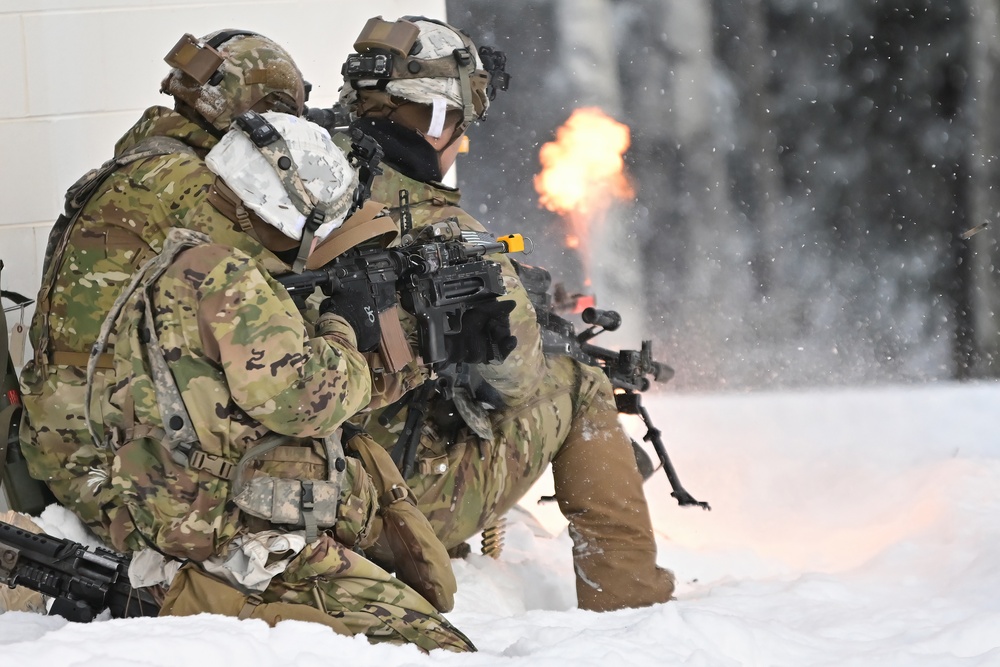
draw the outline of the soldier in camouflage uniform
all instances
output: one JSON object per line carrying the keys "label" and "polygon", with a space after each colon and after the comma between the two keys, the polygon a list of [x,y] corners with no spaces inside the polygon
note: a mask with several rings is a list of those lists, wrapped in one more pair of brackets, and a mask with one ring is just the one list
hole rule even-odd
{"label": "soldier in camouflage uniform", "polygon": [[[95,447],[106,447],[113,458],[109,489],[131,518],[135,530],[117,547],[142,552],[135,562],[145,563],[161,554],[188,561],[170,588],[163,610],[171,614],[214,612],[276,620],[291,617],[315,619],[343,633],[367,635],[372,641],[411,642],[425,649],[475,650],[419,593],[354,551],[370,546],[379,536],[379,493],[359,458],[346,455],[338,430],[345,419],[370,403],[371,377],[363,351],[376,347],[379,337],[361,308],[368,292],[343,291],[321,302],[314,336],[284,288],[272,277],[274,257],[286,259],[285,271],[339,225],[356,204],[357,174],[324,129],[301,118],[270,112],[259,115],[250,112],[209,152],[205,164],[218,176],[211,194],[193,207],[192,216],[221,215],[247,221],[249,234],[272,252],[255,256],[190,229],[171,229],[159,255],[142,265],[109,310],[91,360],[102,354],[112,329],[116,337],[112,357],[115,384],[101,387],[100,402],[104,431],[91,433]],[[300,604],[324,612],[316,618],[295,609]],[[93,392],[96,364],[87,365]]]}
{"label": "soldier in camouflage uniform", "polygon": [[[255,258],[271,254],[232,221],[199,205],[209,193],[216,176],[205,166],[204,157],[228,129],[233,118],[247,109],[301,112],[306,98],[302,75],[287,52],[268,38],[251,33],[225,29],[198,40],[186,34],[165,59],[174,67],[162,82],[162,91],[174,97],[174,109],[152,106],[116,144],[114,159],[82,178],[67,194],[67,210],[50,233],[37,309],[29,332],[35,355],[23,368],[21,377],[26,417],[22,422],[21,445],[33,476],[46,482],[60,502],[75,512],[96,534],[115,545],[125,542],[132,523],[120,510],[107,484],[111,462],[108,451],[94,448],[88,431],[102,432],[104,419],[99,405],[91,405],[91,423],[84,418],[84,378],[87,359],[102,322],[123,285],[139,266],[162,250],[167,231],[173,227],[195,228],[228,247],[238,248]],[[109,352],[97,360],[97,393],[115,381]]]}
{"label": "soldier in camouflage uniform", "polygon": [[[499,258],[509,299],[515,303],[509,319],[518,346],[502,364],[481,366],[477,369],[499,397],[482,397],[456,390],[454,402],[434,398],[419,441],[417,473],[407,480],[438,535],[448,548],[455,548],[508,512],[552,463],[557,502],[570,523],[579,607],[596,611],[642,606],[671,600],[674,587],[673,573],[656,566],[656,548],[647,506],[629,440],[619,424],[611,385],[603,372],[566,357],[544,357],[534,311],[510,261]],[[370,19],[355,45],[359,52],[348,58],[340,101],[358,118],[354,124],[381,142],[388,167],[373,187],[373,198],[392,204],[395,219],[411,217],[414,230],[451,217],[463,228],[480,231],[483,227],[458,206],[460,193],[439,183],[454,162],[465,128],[484,116],[497,87],[507,88],[503,54],[488,48],[477,50],[467,36],[446,24],[416,16],[394,22]],[[373,413],[356,420],[386,448],[394,446],[407,416],[404,409],[384,428]],[[385,72],[374,71],[372,56],[389,56]],[[405,191],[409,204],[399,198]]]}

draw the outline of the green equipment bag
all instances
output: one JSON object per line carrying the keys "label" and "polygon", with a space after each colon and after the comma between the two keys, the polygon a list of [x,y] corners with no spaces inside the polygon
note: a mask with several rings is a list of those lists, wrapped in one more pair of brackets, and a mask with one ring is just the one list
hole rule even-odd
{"label": "green equipment bag", "polygon": [[[36,516],[49,504],[56,501],[44,483],[34,479],[29,475],[26,462],[20,450],[19,429],[22,412],[20,388],[10,353],[5,308],[0,317],[0,372],[2,376],[0,383],[0,491],[8,508],[20,512]],[[15,292],[0,290],[0,297],[14,303],[14,309],[23,308],[31,304],[31,300]],[[2,276],[3,263],[0,259],[0,276]]]}

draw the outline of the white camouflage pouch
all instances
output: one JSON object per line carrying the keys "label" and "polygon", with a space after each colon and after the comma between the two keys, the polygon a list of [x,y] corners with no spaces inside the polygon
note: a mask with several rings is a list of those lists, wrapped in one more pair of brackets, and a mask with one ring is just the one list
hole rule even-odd
{"label": "white camouflage pouch", "polygon": [[378,502],[373,483],[358,459],[346,457],[339,429],[335,434],[324,439],[328,472],[326,480],[289,478],[259,475],[246,479],[248,464],[273,445],[266,439],[246,453],[236,467],[233,500],[243,512],[278,525],[304,529],[306,542],[311,544],[317,537],[320,529],[333,529],[338,541],[350,547],[365,540],[378,509]]}

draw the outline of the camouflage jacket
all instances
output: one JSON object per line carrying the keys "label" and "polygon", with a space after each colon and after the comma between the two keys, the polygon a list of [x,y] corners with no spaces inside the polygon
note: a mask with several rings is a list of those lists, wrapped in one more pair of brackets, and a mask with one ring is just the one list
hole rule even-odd
{"label": "camouflage jacket", "polygon": [[[540,331],[533,306],[510,260],[506,255],[496,254],[489,257],[499,264],[507,294],[502,300],[513,300],[516,305],[510,315],[511,333],[517,337],[517,346],[503,363],[478,365],[479,372],[504,398],[511,405],[515,405],[533,395],[545,370]],[[456,220],[460,228],[480,232],[488,231],[483,225],[459,207],[460,191],[442,186],[418,182],[386,166],[383,174],[374,181],[371,198],[377,201],[390,202],[390,213],[399,222],[399,191],[408,190],[413,230],[451,218]]]}
{"label": "camouflage jacket", "polygon": [[[116,143],[115,156],[164,136],[175,141],[178,151],[133,162],[111,173],[86,202],[74,223],[67,229],[54,228],[47,249],[37,309],[29,331],[35,355],[23,369],[21,380],[27,419],[22,421],[21,444],[32,475],[47,482],[59,501],[69,507],[102,538],[118,532],[117,542],[130,530],[129,519],[118,511],[115,499],[87,480],[105,478],[112,464],[108,452],[94,448],[83,414],[86,358],[104,319],[123,286],[138,267],[161,251],[168,230],[174,226],[202,231],[218,242],[280,267],[277,259],[210,206],[201,206],[215,177],[202,160],[216,142],[215,137],[177,113],[162,107],[153,107]],[[115,381],[109,354],[102,359],[97,379],[99,396],[102,386]],[[102,406],[94,404],[91,411],[92,427],[103,434]]]}
{"label": "camouflage jacket", "polygon": [[[300,495],[298,480],[329,480],[328,452],[322,441],[369,401],[371,384],[367,362],[357,350],[354,332],[343,319],[330,313],[319,316],[314,337],[293,302],[261,263],[238,250],[207,242],[208,238],[177,230],[170,235],[169,252],[157,265],[162,274],[144,275],[139,288],[127,293],[117,311],[114,368],[118,381],[101,396],[104,419],[114,457],[112,477],[103,483],[126,505],[142,538],[133,534],[115,548],[137,550],[150,543],[169,555],[202,560],[216,553],[247,524],[239,509],[267,520],[278,505],[279,489],[293,488]],[[353,535],[338,538],[350,546],[376,508],[369,494],[362,489]],[[368,478],[352,460],[344,498],[351,499],[350,489]],[[267,490],[266,513],[243,504],[251,492],[259,494]],[[190,424],[192,453],[185,453],[179,433]],[[180,238],[196,238],[203,244],[185,250],[175,242]],[[237,463],[250,449],[265,450],[238,469]],[[336,487],[327,515],[336,518],[340,488]],[[256,489],[263,473],[270,484]],[[272,480],[295,481],[294,488]],[[315,502],[322,502],[318,481]],[[233,487],[250,490],[241,497]],[[285,518],[274,523],[295,523]]]}
{"label": "camouflage jacket", "polygon": [[[509,258],[504,255],[491,255],[490,259],[499,263],[507,295],[502,299],[513,299],[516,305],[510,316],[512,334],[517,337],[517,346],[503,363],[477,365],[476,369],[502,396],[509,406],[517,405],[533,396],[545,372],[545,363],[542,351],[541,336],[533,306]],[[385,165],[383,174],[377,177],[373,183],[371,199],[388,204],[391,217],[399,224],[401,214],[399,192],[404,189],[408,193],[410,213],[414,230],[448,219],[454,219],[462,229],[483,232],[487,230],[459,206],[460,194],[458,190],[414,180]],[[458,392],[455,402],[466,422],[482,437],[492,441],[493,435],[483,408]],[[415,325],[411,317],[403,315],[404,328],[412,337]],[[398,430],[405,419],[405,411],[401,411],[388,430]],[[413,386],[413,377],[400,383]],[[393,443],[381,443],[388,447]]]}

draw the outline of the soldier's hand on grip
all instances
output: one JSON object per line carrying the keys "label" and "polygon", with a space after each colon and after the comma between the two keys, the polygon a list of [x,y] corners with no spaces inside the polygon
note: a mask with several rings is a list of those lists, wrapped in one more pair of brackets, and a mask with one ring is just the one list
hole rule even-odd
{"label": "soldier's hand on grip", "polygon": [[486,363],[503,361],[516,347],[517,339],[511,333],[509,316],[516,303],[510,299],[477,306],[463,313],[461,331],[446,338],[445,343],[448,354],[447,361],[451,363]]}
{"label": "soldier's hand on grip", "polygon": [[381,331],[378,315],[373,297],[368,291],[359,289],[338,291],[333,295],[323,300],[319,309],[321,314],[330,312],[340,316],[347,321],[356,334],[358,351],[365,352],[374,350],[380,343]]}

